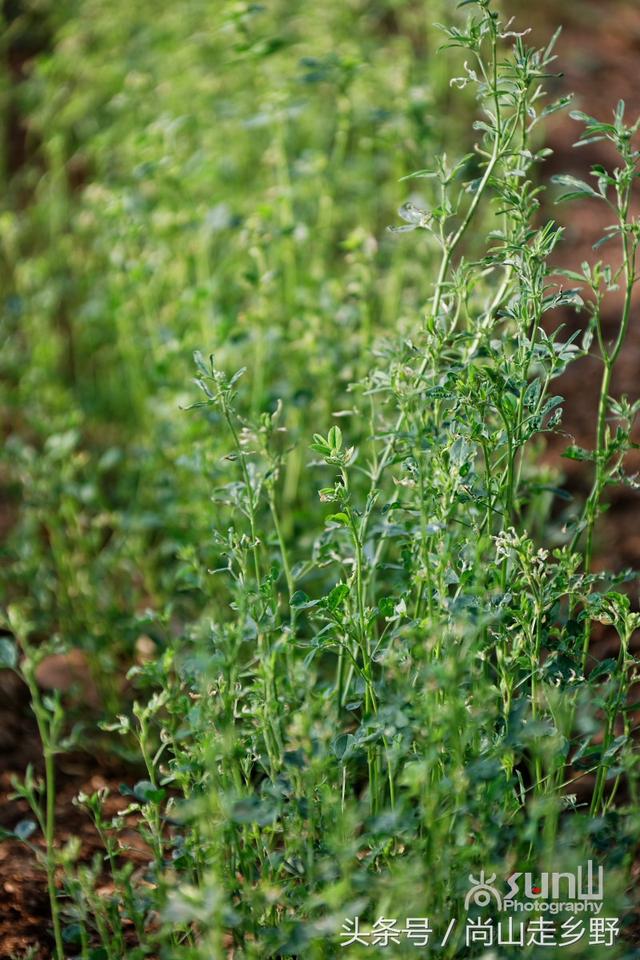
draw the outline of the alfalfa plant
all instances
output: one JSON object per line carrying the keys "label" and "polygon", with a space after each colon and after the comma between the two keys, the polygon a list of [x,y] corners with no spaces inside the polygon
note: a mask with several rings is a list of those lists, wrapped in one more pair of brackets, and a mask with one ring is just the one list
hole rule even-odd
{"label": "alfalfa plant", "polygon": [[[631,433],[640,405],[640,401],[630,402],[627,397],[615,399],[611,394],[614,371],[625,344],[631,319],[633,291],[637,282],[637,257],[640,240],[640,223],[630,210],[637,180],[640,155],[636,143],[640,120],[632,124],[625,123],[625,103],[620,101],[614,113],[613,123],[599,121],[582,112],[572,112],[571,116],[585,125],[576,146],[603,141],[611,143],[620,162],[611,170],[598,163],[592,168],[593,184],[578,180],[572,176],[557,176],[553,181],[567,188],[559,200],[582,199],[606,204],[613,221],[595,247],[611,242],[618,243],[620,264],[616,267],[600,261],[594,264],[583,263],[580,271],[562,270],[562,274],[579,283],[588,291],[589,323],[584,335],[583,348],[588,351],[595,345],[595,353],[602,365],[595,435],[595,450],[589,451],[571,446],[566,455],[594,463],[592,487],[581,515],[575,523],[572,545],[575,549],[583,538],[584,569],[590,571],[593,554],[595,524],[603,509],[603,496],[608,486],[621,483],[637,487],[637,479],[625,471],[625,455],[637,445],[631,441]],[[603,319],[603,306],[612,294],[621,289],[623,294],[622,309],[613,338],[609,338]],[[588,652],[588,626],[585,631],[584,662]]]}
{"label": "alfalfa plant", "polygon": [[[542,439],[561,425],[563,399],[553,388],[568,366],[588,353],[591,339],[545,323],[561,310],[584,305],[584,291],[560,283],[551,261],[563,232],[554,221],[542,221],[538,167],[550,153],[538,140],[539,121],[567,105],[568,97],[549,103],[543,90],[555,59],[554,42],[535,50],[483,0],[461,5],[473,8],[466,25],[445,27],[447,45],[464,50],[466,72],[451,83],[475,91],[480,111],[474,150],[452,161],[442,157],[413,176],[424,192],[402,206],[400,233],[420,235],[439,259],[422,320],[410,337],[381,345],[377,364],[364,381],[353,384],[351,420],[315,435],[311,444],[327,477],[318,494],[329,510],[310,563],[280,569],[281,534],[270,535],[262,456],[231,392],[236,381],[199,360],[201,389],[229,431],[238,478],[228,485],[227,505],[237,506],[232,526],[224,536],[235,597],[218,635],[238,630],[233,675],[254,675],[250,708],[264,721],[257,736],[243,718],[231,724],[234,758],[246,757],[242,775],[215,808],[244,876],[255,878],[259,863],[279,885],[299,904],[284,867],[301,856],[283,808],[270,798],[272,791],[323,798],[306,831],[304,874],[310,881],[322,860],[321,825],[329,816],[361,818],[362,861],[370,870],[365,910],[392,899],[383,877],[425,864],[431,882],[418,888],[431,909],[449,910],[463,863],[514,862],[536,865],[605,828],[607,820],[585,824],[572,796],[572,763],[597,774],[591,812],[610,811],[624,773],[634,780],[629,744],[630,724],[616,737],[635,665],[628,644],[637,623],[623,595],[611,588],[627,576],[591,572],[593,536],[604,487],[620,478],[635,408],[624,399],[610,404],[607,396],[629,324],[638,230],[629,212],[637,160],[620,108],[613,126],[588,120],[592,137],[607,130],[621,150],[622,168],[598,172],[598,191],[580,184],[579,195],[615,192],[616,225],[609,233],[622,239],[625,304],[616,341],[606,345],[597,308],[590,308],[604,366],[593,491],[577,524],[564,539],[551,512],[556,501],[568,499],[555,472],[541,461]],[[590,623],[605,612],[621,633],[621,654],[606,684],[601,671],[585,672]],[[293,747],[322,759],[322,783],[333,784],[338,798],[328,798],[302,757],[299,779],[289,777],[286,759]],[[581,739],[574,727],[578,702],[597,726],[597,704],[605,704],[604,743]],[[281,637],[304,652],[306,671],[282,676]],[[598,277],[612,285],[615,273],[596,267],[572,281]],[[222,866],[220,875],[238,911],[240,893]],[[286,721],[301,708],[309,713],[304,727]],[[252,938],[268,934],[245,912]],[[620,419],[615,435],[605,425],[609,409]],[[290,919],[286,930],[304,928],[304,918]],[[284,586],[291,610],[288,620],[280,589]],[[216,774],[210,789],[228,791]],[[269,824],[258,836],[245,827]],[[590,284],[598,304],[600,281]],[[304,935],[315,943],[312,922]],[[254,949],[239,937],[248,957]]]}
{"label": "alfalfa plant", "polygon": [[[61,912],[56,876],[58,868],[62,865],[70,866],[79,847],[73,841],[64,852],[56,848],[56,785],[55,756],[71,748],[74,736],[65,730],[65,713],[59,692],[48,695],[42,692],[36,678],[36,668],[48,652],[45,645],[35,646],[29,641],[32,627],[21,608],[8,607],[5,623],[13,638],[3,637],[1,643],[2,666],[14,670],[28,688],[32,708],[41,742],[44,765],[44,779],[37,778],[31,765],[27,767],[23,779],[13,779],[14,797],[25,800],[35,820],[22,820],[15,828],[13,836],[27,845],[45,869],[55,948],[55,960],[64,960]],[[30,839],[39,828],[44,841],[44,854]]]}
{"label": "alfalfa plant", "polygon": [[[557,282],[550,261],[563,232],[541,216],[539,167],[549,153],[537,138],[540,121],[565,106],[566,97],[550,103],[543,90],[555,62],[553,42],[539,50],[501,20],[489,0],[473,0],[466,23],[445,27],[446,44],[462,51],[466,66],[452,86],[474,92],[478,106],[473,150],[455,159],[437,158],[411,180],[421,190],[401,207],[403,236],[386,242],[413,244],[419,236],[436,269],[425,279],[426,307],[410,333],[378,343],[369,376],[352,384],[352,407],[335,423],[317,424],[310,441],[325,518],[322,530],[308,530],[298,517],[283,523],[282,484],[288,461],[287,406],[244,403],[239,379],[197,354],[197,387],[219,453],[213,464],[211,563],[207,612],[177,643],[175,670],[149,665],[137,679],[161,690],[117,729],[136,740],[148,773],[137,810],[154,858],[148,873],[150,913],[164,910],[165,925],[149,933],[139,915],[134,923],[140,939],[165,944],[172,955],[259,958],[296,954],[320,960],[341,953],[335,939],[346,916],[358,914],[369,928],[392,916],[460,917],[469,871],[540,869],[606,848],[615,810],[621,860],[629,828],[617,799],[623,779],[636,791],[627,694],[636,669],[629,642],[637,621],[613,577],[589,570],[603,486],[620,476],[616,451],[627,445],[633,406],[617,400],[621,430],[616,441],[598,419],[597,497],[591,496],[573,544],[551,514],[557,498],[567,497],[556,472],[540,460],[543,441],[561,422],[563,399],[555,391],[556,381],[592,344],[545,323],[557,310],[583,304],[583,293]],[[585,637],[594,619],[612,621],[622,638],[618,663],[585,674]],[[625,244],[629,284],[635,281],[635,230],[626,198],[635,174],[620,179],[618,234]],[[569,763],[596,773],[592,818],[573,800]],[[606,347],[604,392],[607,396],[631,314],[625,308],[620,346]],[[441,954],[450,958],[465,955],[460,926]],[[116,868],[112,876],[127,910],[126,876]],[[93,880],[84,873],[74,889],[78,901]],[[603,742],[595,742],[599,705],[604,707]],[[288,274],[288,303],[297,281]],[[355,944],[351,957],[371,953]]]}

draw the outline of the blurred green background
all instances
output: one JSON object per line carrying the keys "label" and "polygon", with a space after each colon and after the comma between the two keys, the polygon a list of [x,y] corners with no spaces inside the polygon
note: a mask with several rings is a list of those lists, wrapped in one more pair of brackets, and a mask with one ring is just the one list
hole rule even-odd
{"label": "blurred green background", "polygon": [[38,631],[96,653],[107,670],[157,614],[206,607],[205,563],[212,513],[209,470],[224,450],[215,448],[215,427],[181,409],[194,399],[192,351],[212,352],[225,370],[248,366],[246,404],[253,415],[283,400],[292,441],[304,440],[288,458],[284,494],[286,523],[314,529],[318,495],[304,473],[307,440],[337,410],[349,410],[348,383],[371,366],[370,349],[377,335],[409,328],[428,293],[428,249],[384,232],[413,188],[398,179],[425,164],[467,118],[450,112],[449,56],[434,57],[441,38],[431,23],[451,16],[451,4],[414,2],[242,3],[233,2],[129,3],[82,2],[5,4],[3,196],[0,235],[3,292],[2,413],[5,443],[2,466],[3,585],[8,599],[29,597]]}
{"label": "blurred green background", "polygon": [[[216,424],[183,411],[194,398],[192,353],[198,349],[229,371],[248,366],[242,400],[253,415],[283,401],[293,449],[287,460],[282,514],[306,556],[305,530],[316,529],[321,507],[305,467],[308,438],[342,410],[354,441],[360,424],[349,421],[349,383],[370,369],[372,348],[381,335],[410,332],[429,291],[431,249],[414,238],[386,233],[400,203],[419,198],[419,181],[399,182],[403,176],[426,165],[447,142],[464,152],[471,106],[448,82],[460,64],[447,50],[435,57],[442,36],[432,24],[458,17],[457,5],[443,0],[334,0],[312,5],[291,0],[260,3],[190,0],[179,3],[11,0],[4,5],[2,93],[4,129],[0,262],[2,288],[1,416],[5,444],[0,465],[2,560],[0,579],[6,599],[29,598],[37,631],[97,654],[101,676],[129,654],[142,628],[158,636],[207,610],[212,581],[206,574],[211,526],[215,524],[210,478],[225,448],[216,446]],[[550,35],[561,15],[568,28],[561,47],[570,82],[602,84],[602,64],[622,37],[634,42],[628,4],[541,4],[533,10],[514,0],[509,10],[533,19],[537,36]]]}

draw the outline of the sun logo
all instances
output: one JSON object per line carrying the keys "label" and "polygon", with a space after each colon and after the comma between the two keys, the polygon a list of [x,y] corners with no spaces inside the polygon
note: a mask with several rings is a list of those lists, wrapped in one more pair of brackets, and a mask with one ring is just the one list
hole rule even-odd
{"label": "sun logo", "polygon": [[496,878],[495,874],[485,879],[485,872],[481,871],[479,879],[475,879],[473,875],[469,875],[469,881],[473,885],[466,895],[465,902],[465,909],[468,910],[471,903],[479,907],[486,907],[493,899],[500,911],[502,908],[502,899],[500,894],[496,888],[492,885]]}

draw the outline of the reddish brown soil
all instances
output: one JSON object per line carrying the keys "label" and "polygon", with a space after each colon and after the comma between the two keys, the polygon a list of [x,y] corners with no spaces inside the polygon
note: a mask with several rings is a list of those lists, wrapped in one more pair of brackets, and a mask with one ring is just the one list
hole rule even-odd
{"label": "reddish brown soil", "polygon": [[[20,957],[30,948],[38,948],[31,960],[47,960],[51,956],[50,911],[44,871],[38,864],[33,853],[19,841],[0,842],[0,958]],[[106,815],[112,816],[126,808],[129,801],[119,794],[118,788],[123,781],[130,784],[135,777],[121,762],[105,753],[92,754],[78,752],[62,756],[57,766],[57,798],[58,846],[63,846],[73,836],[81,842],[79,860],[89,863],[95,854],[103,852],[102,845],[87,813],[72,802],[79,792],[91,793],[106,786],[112,794],[105,804]],[[0,827],[10,831],[23,819],[34,819],[26,802],[20,799],[11,799],[13,777],[22,777],[27,764],[31,763],[39,776],[42,772],[40,741],[29,703],[28,692],[14,675],[0,670]],[[131,848],[129,855],[143,870],[149,856],[132,824],[124,839]],[[37,847],[43,850],[43,843],[36,832],[30,840]],[[110,892],[105,881],[104,893]]]}
{"label": "reddish brown soil", "polygon": [[[640,5],[623,0],[579,0],[561,5],[547,0],[534,8],[536,39],[543,41],[549,33],[547,24],[565,21],[557,47],[558,63],[564,74],[556,83],[558,95],[574,92],[573,108],[609,122],[618,99],[625,100],[627,118],[633,122],[640,114],[640,88],[636,82],[640,63]],[[615,269],[621,262],[615,243],[606,244],[594,253],[593,245],[612,221],[605,205],[594,201],[548,206],[545,214],[557,220],[566,230],[557,258],[558,266],[577,269],[583,261],[610,263]],[[617,488],[610,497],[611,508],[606,522],[600,526],[597,563],[603,568],[619,570],[640,565],[640,519],[638,494],[628,488]],[[594,445],[594,427],[602,368],[595,359],[585,358],[572,366],[558,382],[556,392],[566,397],[562,427],[578,445],[591,449]],[[546,174],[569,173],[589,182],[593,163],[615,164],[615,157],[601,142],[578,148],[572,146],[583,127],[564,113],[556,116],[547,136],[555,155],[546,163]],[[640,288],[636,294],[627,343],[619,362],[613,385],[614,395],[625,393],[633,400],[640,394],[640,325],[637,321],[640,304]],[[581,463],[560,458],[568,438],[558,437],[551,442],[551,458],[567,477],[568,488],[582,495],[588,491],[591,472]],[[618,326],[622,293],[613,293],[604,306],[605,329],[613,340]],[[570,331],[586,321],[567,315],[561,318]],[[640,455],[632,453],[627,463],[631,471],[640,470]],[[518,0],[511,5],[516,15],[524,5]]]}

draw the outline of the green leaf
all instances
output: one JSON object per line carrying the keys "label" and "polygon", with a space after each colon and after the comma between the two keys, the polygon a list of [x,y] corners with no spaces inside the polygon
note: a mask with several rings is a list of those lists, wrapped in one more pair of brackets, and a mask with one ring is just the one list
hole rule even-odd
{"label": "green leaf", "polygon": [[297,590],[292,596],[290,600],[290,606],[300,610],[310,608],[317,605],[322,601],[318,600],[311,600],[305,592],[301,590]]}
{"label": "green leaf", "polygon": [[472,783],[483,782],[490,782],[496,779],[502,773],[502,766],[498,759],[492,758],[481,758],[469,764],[466,769],[469,779]]}
{"label": "green leaf", "polygon": [[607,228],[607,232],[595,242],[592,246],[592,248],[594,251],[598,249],[606,243],[614,239],[618,236],[620,236],[622,231],[617,227],[611,227]]}
{"label": "green leaf", "polygon": [[346,513],[342,512],[338,512],[330,515],[326,518],[327,522],[332,522],[337,523],[341,525],[348,526],[350,525],[350,518]]}
{"label": "green leaf", "polygon": [[11,638],[3,635],[0,639],[0,669],[15,669],[18,661],[18,654],[16,642]]}
{"label": "green leaf", "polygon": [[613,676],[617,668],[617,661],[613,658],[608,658],[601,661],[589,672],[588,681],[591,684],[601,681],[606,676]]}
{"label": "green leaf", "polygon": [[331,744],[331,749],[337,759],[344,763],[353,756],[357,749],[358,745],[355,737],[351,734],[346,734],[342,733],[335,737]]}
{"label": "green leaf", "polygon": [[73,923],[64,927],[62,931],[62,939],[65,944],[73,945],[77,945],[81,943],[81,925],[78,923]]}
{"label": "green leaf", "polygon": [[340,583],[333,588],[328,596],[327,601],[329,608],[334,611],[341,606],[349,594],[349,587],[345,584]]}
{"label": "green leaf", "polygon": [[327,439],[330,449],[339,451],[342,447],[343,438],[341,429],[337,425],[332,427],[329,431]]}
{"label": "green leaf", "polygon": [[290,603],[291,606],[296,607],[303,605],[310,599],[306,593],[302,590],[298,590],[291,596]]}
{"label": "green leaf", "polygon": [[417,178],[435,178],[438,176],[438,172],[434,170],[426,168],[427,169],[422,169],[406,175],[400,178],[399,183],[410,179]]}
{"label": "green leaf", "polygon": [[109,955],[104,947],[93,947],[89,952],[89,960],[109,960]]}
{"label": "green leaf", "polygon": [[236,823],[243,824],[250,824],[254,823],[260,826],[265,826],[273,824],[278,816],[278,811],[276,806],[272,803],[261,801],[256,796],[252,796],[242,799],[234,804],[231,813],[231,820]]}
{"label": "green leaf", "polygon": [[26,819],[19,822],[14,829],[15,836],[19,839],[25,841],[37,830],[37,824],[32,820]]}
{"label": "green leaf", "polygon": [[563,194],[557,198],[556,203],[571,199],[588,197],[598,199],[602,199],[601,195],[588,183],[572,176],[563,174],[554,176],[550,179],[553,183],[561,186],[565,186],[570,188],[568,192]]}
{"label": "green leaf", "polygon": [[562,455],[565,458],[578,461],[591,461],[595,458],[593,452],[579,446],[572,444],[566,448]]}
{"label": "green leaf", "polygon": [[303,750],[299,748],[300,749],[285,751],[283,755],[283,760],[285,765],[294,767],[297,769],[304,769],[307,764],[306,758]]}
{"label": "green leaf", "polygon": [[572,763],[576,763],[582,760],[589,748],[591,744],[591,736],[586,736],[582,741],[578,749],[574,755],[572,759]]}
{"label": "green leaf", "polygon": [[246,371],[247,367],[242,367],[233,375],[229,381],[228,387],[234,386],[237,381],[243,376]]}
{"label": "green leaf", "polygon": [[387,618],[395,617],[395,609],[398,602],[397,598],[391,596],[381,597],[378,603],[378,608],[381,614]]}
{"label": "green leaf", "polygon": [[142,780],[135,784],[133,791],[134,796],[140,801],[146,803],[160,803],[166,797],[166,790],[156,787],[149,781]]}
{"label": "green leaf", "polygon": [[547,106],[541,111],[540,115],[541,119],[547,117],[562,109],[570,103],[572,99],[572,95],[568,95],[560,98]]}
{"label": "green leaf", "polygon": [[321,434],[313,434],[313,441],[310,445],[311,449],[324,455],[329,455],[331,452],[331,448],[325,439]]}
{"label": "green leaf", "polygon": [[621,749],[627,742],[629,738],[627,735],[619,735],[604,752],[602,758],[603,761],[611,760]]}
{"label": "green leaf", "polygon": [[541,380],[538,378],[530,383],[527,388],[524,395],[524,405],[529,408],[535,407],[538,403],[541,392]]}

